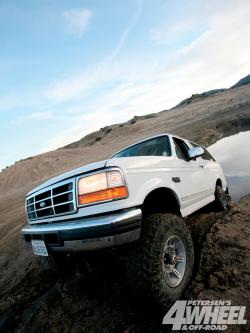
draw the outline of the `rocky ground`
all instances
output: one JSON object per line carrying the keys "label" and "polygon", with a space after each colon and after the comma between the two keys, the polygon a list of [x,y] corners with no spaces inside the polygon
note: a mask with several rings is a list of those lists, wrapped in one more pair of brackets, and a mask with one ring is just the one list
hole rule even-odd
{"label": "rocky ground", "polygon": [[[0,311],[1,315],[0,332],[157,332],[166,331],[166,327],[162,327],[161,320],[152,309],[145,308],[136,303],[128,288],[123,260],[118,260],[112,253],[98,261],[93,257],[94,263],[87,264],[86,259],[78,258],[73,264],[65,262],[63,270],[52,271],[44,267],[40,259],[31,257],[29,252],[24,251],[16,258],[18,265],[10,280],[5,280],[5,286],[0,292]],[[248,309],[247,318],[250,319],[249,307],[250,303],[250,194],[239,201],[229,213],[212,213],[200,212],[188,218],[187,222],[193,235],[196,257],[196,266],[192,282],[182,299],[212,299],[231,300],[233,305],[246,305]],[[230,326],[227,332],[249,332],[250,326]],[[8,262],[4,266],[7,271]],[[19,262],[20,256],[24,259]]]}

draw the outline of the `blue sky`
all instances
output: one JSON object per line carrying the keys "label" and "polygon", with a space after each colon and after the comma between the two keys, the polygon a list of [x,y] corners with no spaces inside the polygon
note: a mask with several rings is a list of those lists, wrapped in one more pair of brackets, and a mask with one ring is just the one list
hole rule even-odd
{"label": "blue sky", "polygon": [[192,0],[188,1],[180,0],[126,0],[88,0],[76,1],[56,0],[27,0],[20,1],[0,0],[0,169],[20,159],[54,149],[81,138],[88,133],[110,124],[126,121],[135,115],[141,115],[169,108],[192,94],[211,89],[230,86],[242,77],[250,73],[250,22],[249,18],[250,4],[249,0],[214,0],[206,1]]}

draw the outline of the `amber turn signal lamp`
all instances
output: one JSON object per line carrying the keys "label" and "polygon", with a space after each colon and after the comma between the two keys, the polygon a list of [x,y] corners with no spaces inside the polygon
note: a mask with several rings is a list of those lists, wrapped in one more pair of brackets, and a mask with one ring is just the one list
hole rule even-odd
{"label": "amber turn signal lamp", "polygon": [[121,187],[110,188],[91,193],[81,195],[80,194],[78,198],[79,204],[83,205],[92,203],[97,202],[109,200],[120,199],[126,197],[127,197],[128,193],[126,187],[124,186],[119,186]]}

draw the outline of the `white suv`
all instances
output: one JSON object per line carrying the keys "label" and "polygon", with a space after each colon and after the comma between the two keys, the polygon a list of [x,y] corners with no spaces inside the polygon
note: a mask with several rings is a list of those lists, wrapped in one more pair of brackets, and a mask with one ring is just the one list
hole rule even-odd
{"label": "white suv", "polygon": [[55,257],[59,253],[70,253],[74,251],[88,251],[120,246],[131,243],[127,263],[129,277],[137,294],[150,294],[157,303],[163,305],[168,304],[180,296],[191,276],[194,258],[192,240],[183,218],[214,201],[218,208],[226,210],[228,206],[228,192],[227,185],[222,169],[206,149],[192,142],[174,135],[162,134],[137,143],[122,150],[106,160],[87,165],[51,179],[33,190],[27,195],[26,208],[29,224],[21,230],[26,243],[31,245],[35,254]]}

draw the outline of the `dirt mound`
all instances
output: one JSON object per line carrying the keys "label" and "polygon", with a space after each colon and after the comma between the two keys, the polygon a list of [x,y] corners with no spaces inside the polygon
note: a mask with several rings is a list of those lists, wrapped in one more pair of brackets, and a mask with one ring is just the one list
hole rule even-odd
{"label": "dirt mound", "polygon": [[241,79],[235,84],[230,88],[233,88],[238,87],[249,84],[250,82],[250,74]]}
{"label": "dirt mound", "polygon": [[[1,275],[5,277],[5,284],[2,280],[0,284],[6,286],[0,290],[0,311],[1,315],[0,330],[4,332],[144,332],[156,332],[162,330],[161,319],[142,308],[138,307],[130,293],[128,288],[122,259],[118,260],[112,253],[97,259],[95,264],[87,265],[85,259],[76,257],[74,263],[70,260],[64,262],[65,269],[61,273],[59,270],[53,271],[44,268],[40,259],[32,257],[28,251],[23,250],[16,258],[11,258],[17,262],[12,278],[4,273],[8,270],[9,261],[1,265],[5,268]],[[187,222],[194,238],[196,258],[196,268],[194,274],[193,281],[182,299],[210,299],[231,300],[233,304],[250,306],[250,248],[249,239],[250,195],[241,200],[237,206],[235,205],[230,213],[199,213],[188,218]],[[243,326],[233,326],[226,332],[249,332],[249,327]]]}
{"label": "dirt mound", "polygon": [[[105,127],[84,137],[80,140],[68,145],[63,148],[96,147],[100,145],[104,146],[112,143],[112,148],[119,149],[137,140],[143,139],[147,136],[167,132],[174,133],[194,141],[198,141],[202,144],[206,146],[215,142],[221,137],[231,135],[240,131],[250,130],[250,120],[249,116],[250,102],[250,85],[247,85],[225,90],[215,90],[202,94],[197,94],[188,99],[188,103],[181,104],[169,110],[143,116],[136,116],[128,122]],[[118,137],[120,140],[111,140]]]}

